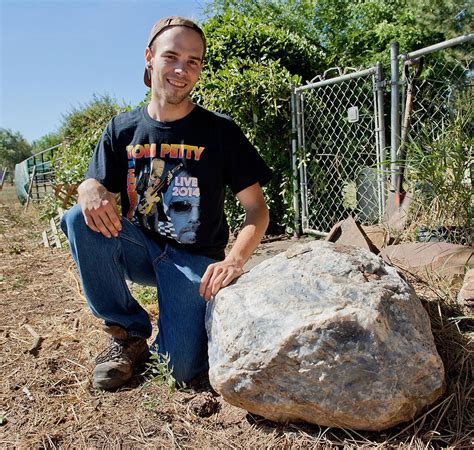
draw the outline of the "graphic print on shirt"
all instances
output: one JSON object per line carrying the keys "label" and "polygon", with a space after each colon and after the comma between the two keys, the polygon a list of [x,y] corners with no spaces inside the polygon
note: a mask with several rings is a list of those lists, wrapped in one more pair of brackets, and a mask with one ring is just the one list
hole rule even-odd
{"label": "graphic print on shirt", "polygon": [[144,227],[183,244],[192,244],[196,242],[197,233],[200,223],[200,191],[197,178],[192,176],[186,169],[183,161],[190,159],[199,160],[204,148],[194,146],[161,144],[160,156],[167,156],[171,159],[183,157],[180,162],[166,161],[156,156],[156,144],[146,145],[127,146],[128,166],[127,189],[130,205],[127,217]]}

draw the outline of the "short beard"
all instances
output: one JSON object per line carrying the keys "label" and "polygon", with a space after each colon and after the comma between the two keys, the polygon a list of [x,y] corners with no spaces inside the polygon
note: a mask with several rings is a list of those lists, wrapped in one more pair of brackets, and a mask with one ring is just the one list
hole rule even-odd
{"label": "short beard", "polygon": [[165,92],[163,93],[157,92],[157,98],[162,98],[167,103],[171,105],[175,105],[176,106],[181,104],[190,98],[189,97],[191,90],[189,90],[189,91],[180,95],[175,95]]}

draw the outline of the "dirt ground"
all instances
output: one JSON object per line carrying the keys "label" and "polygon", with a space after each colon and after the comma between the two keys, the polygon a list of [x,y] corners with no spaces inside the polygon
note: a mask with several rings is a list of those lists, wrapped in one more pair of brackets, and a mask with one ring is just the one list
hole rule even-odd
{"label": "dirt ground", "polygon": [[[97,391],[92,388],[90,380],[94,357],[106,344],[106,335],[101,331],[100,322],[90,314],[81,293],[72,259],[66,250],[45,248],[41,241],[41,232],[47,226],[39,220],[34,206],[26,212],[17,202],[13,190],[7,186],[0,195],[0,448],[102,448],[106,447],[135,448],[254,448],[335,448],[344,446],[354,448],[424,448],[444,446],[468,447],[474,443],[472,425],[472,351],[472,327],[467,329],[460,320],[455,323],[459,333],[445,317],[453,312],[445,313],[432,289],[414,279],[415,286],[431,315],[434,331],[441,330],[436,340],[447,369],[448,392],[421,418],[382,433],[365,433],[298,424],[283,425],[270,422],[228,404],[209,388],[203,387],[170,393],[163,383],[148,381],[138,374],[127,387],[116,392]],[[292,242],[288,240],[264,243],[257,251],[257,259],[268,257],[287,247]],[[451,342],[457,342],[464,350],[453,360]],[[33,350],[34,332],[42,337],[41,345]]]}

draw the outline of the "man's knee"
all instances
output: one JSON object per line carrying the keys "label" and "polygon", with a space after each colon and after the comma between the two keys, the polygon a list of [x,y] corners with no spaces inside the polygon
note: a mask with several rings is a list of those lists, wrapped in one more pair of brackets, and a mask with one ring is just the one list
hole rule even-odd
{"label": "man's knee", "polygon": [[64,233],[68,236],[68,232],[72,230],[76,230],[79,228],[87,227],[84,218],[81,207],[79,205],[75,205],[64,214],[61,219],[60,226]]}

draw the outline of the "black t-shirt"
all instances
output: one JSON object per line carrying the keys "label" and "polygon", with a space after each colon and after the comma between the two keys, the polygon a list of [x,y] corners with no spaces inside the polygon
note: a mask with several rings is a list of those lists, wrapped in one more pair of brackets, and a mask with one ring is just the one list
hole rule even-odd
{"label": "black t-shirt", "polygon": [[115,116],[108,124],[94,152],[86,177],[96,179],[110,191],[121,194],[122,214],[155,239],[167,241],[176,246],[181,246],[192,252],[223,260],[229,232],[224,212],[224,202],[225,186],[229,186],[235,194],[258,182],[263,185],[271,179],[271,171],[237,125],[228,117],[197,106],[184,118],[171,122],[160,122],[151,118],[145,107]]}

